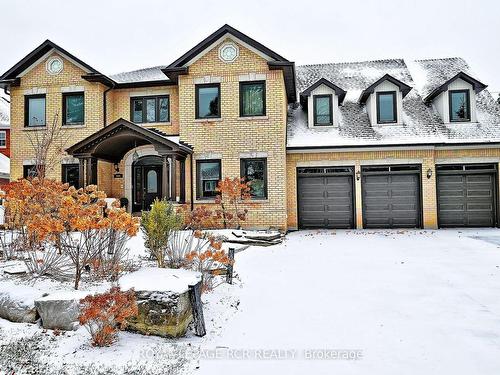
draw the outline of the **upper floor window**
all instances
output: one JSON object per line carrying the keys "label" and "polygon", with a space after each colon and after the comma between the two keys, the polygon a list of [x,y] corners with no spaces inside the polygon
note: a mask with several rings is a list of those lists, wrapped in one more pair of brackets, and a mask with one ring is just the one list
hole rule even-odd
{"label": "upper floor window", "polygon": [[63,95],[63,125],[80,125],[84,124],[84,93],[67,93]]}
{"label": "upper floor window", "polygon": [[332,95],[314,95],[313,98],[314,123],[315,126],[333,125],[332,96]]}
{"label": "upper floor window", "polygon": [[217,194],[217,190],[216,192],[218,182],[221,180],[221,164],[220,160],[203,160],[197,162],[197,198],[214,198]]}
{"label": "upper floor window", "polygon": [[266,114],[265,101],[265,81],[255,81],[251,82],[240,82],[240,117],[253,116],[263,116]]}
{"label": "upper floor window", "polygon": [[265,199],[267,196],[267,160],[264,158],[257,159],[241,159],[241,177],[244,178],[245,182],[248,182],[250,186],[250,194],[252,198],[259,199]]}
{"label": "upper floor window", "polygon": [[6,148],[6,131],[0,131],[0,148]]}
{"label": "upper floor window", "polygon": [[376,95],[377,117],[377,123],[397,123],[397,108],[396,91],[390,91],[388,92],[377,92]]}
{"label": "upper floor window", "polygon": [[131,98],[131,118],[134,123],[143,123],[166,122],[170,122],[170,110],[169,95],[165,96],[137,97]]}
{"label": "upper floor window", "polygon": [[449,93],[450,122],[466,122],[471,120],[470,109],[470,95],[469,90],[450,90]]}
{"label": "upper floor window", "polygon": [[41,95],[35,95],[25,96],[25,126],[29,127],[46,126],[46,98],[45,93]]}
{"label": "upper floor window", "polygon": [[196,86],[196,119],[215,118],[220,118],[220,84],[201,84]]}

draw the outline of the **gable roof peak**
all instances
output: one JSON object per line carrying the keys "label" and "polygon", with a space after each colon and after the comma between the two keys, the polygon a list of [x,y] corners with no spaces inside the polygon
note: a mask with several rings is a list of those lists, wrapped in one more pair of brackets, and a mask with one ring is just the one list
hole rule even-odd
{"label": "gable roof peak", "polygon": [[372,94],[377,86],[384,81],[388,81],[399,87],[399,88],[402,93],[403,98],[411,91],[412,87],[401,81],[386,73],[380,78],[373,83],[365,89],[362,92],[359,99],[359,103],[361,104],[365,103],[368,98],[370,94]]}

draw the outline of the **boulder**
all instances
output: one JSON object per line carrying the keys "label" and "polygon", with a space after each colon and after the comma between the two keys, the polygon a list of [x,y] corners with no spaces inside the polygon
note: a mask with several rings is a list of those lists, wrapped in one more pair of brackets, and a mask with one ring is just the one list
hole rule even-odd
{"label": "boulder", "polygon": [[67,292],[56,292],[40,298],[36,299],[34,303],[42,322],[42,326],[47,329],[71,330],[75,330],[79,327],[78,318],[80,314],[80,300],[86,297],[91,292],[81,291],[69,291]]}
{"label": "boulder", "polygon": [[138,306],[138,315],[128,320],[128,330],[147,335],[153,335],[165,337],[180,337],[185,335],[188,325],[193,319],[192,308],[189,296],[189,286],[197,284],[201,279],[201,273],[180,269],[148,268],[143,268],[135,272],[126,275],[121,278],[119,283],[122,290],[135,289]]}
{"label": "boulder", "polygon": [[42,297],[43,293],[35,288],[29,286],[16,284],[8,281],[0,282],[0,318],[3,318],[13,322],[34,323],[38,320],[38,315],[34,305],[34,300]]}

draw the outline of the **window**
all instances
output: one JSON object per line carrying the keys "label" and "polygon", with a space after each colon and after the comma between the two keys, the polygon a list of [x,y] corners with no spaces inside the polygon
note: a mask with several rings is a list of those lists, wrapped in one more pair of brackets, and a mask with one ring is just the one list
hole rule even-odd
{"label": "window", "polygon": [[37,176],[38,175],[36,166],[34,165],[23,165],[23,178],[33,178]]}
{"label": "window", "polygon": [[257,199],[263,199],[267,198],[267,159],[263,158],[258,159],[241,159],[241,177],[245,179],[245,182],[249,182],[250,186],[250,194],[252,198]]}
{"label": "window", "polygon": [[6,131],[0,131],[0,148],[6,148]]}
{"label": "window", "polygon": [[314,121],[314,125],[317,126],[333,125],[332,100],[332,95],[314,95],[313,98]]}
{"label": "window", "polygon": [[220,160],[205,160],[197,162],[197,198],[211,198],[216,196],[217,194],[216,190],[218,182],[221,178],[221,164]]}
{"label": "window", "polygon": [[29,96],[25,96],[25,126],[29,127],[46,126],[46,99],[45,95],[33,95]]}
{"label": "window", "polygon": [[376,92],[377,116],[377,123],[397,123],[396,95],[396,91],[390,92]]}
{"label": "window", "polygon": [[215,118],[220,118],[220,84],[204,84],[202,85],[196,85],[196,119]]}
{"label": "window", "polygon": [[471,120],[470,111],[470,97],[469,90],[450,90],[449,93],[450,120],[450,122],[466,122]]}
{"label": "window", "polygon": [[63,95],[63,125],[80,125],[84,124],[84,93],[68,93]]}
{"label": "window", "polygon": [[252,82],[240,82],[240,117],[253,116],[265,116],[266,112],[265,102],[266,98],[265,93],[265,81],[256,81]]}
{"label": "window", "polygon": [[169,111],[169,96],[158,96],[154,97],[135,97],[131,99],[131,120],[135,123],[143,123],[166,122],[170,122]]}
{"label": "window", "polygon": [[62,181],[63,183],[67,183],[71,186],[73,186],[78,189],[79,187],[80,189],[79,172],[79,164],[63,164],[62,167]]}

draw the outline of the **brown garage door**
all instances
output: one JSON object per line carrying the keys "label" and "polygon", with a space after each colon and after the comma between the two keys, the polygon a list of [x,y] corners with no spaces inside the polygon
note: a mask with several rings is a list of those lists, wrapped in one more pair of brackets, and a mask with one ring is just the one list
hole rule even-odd
{"label": "brown garage door", "polygon": [[300,168],[297,170],[298,174],[298,204],[299,228],[354,228],[354,220],[353,167],[339,167],[337,168]]}
{"label": "brown garage door", "polygon": [[405,165],[403,166],[372,166],[362,167],[362,194],[363,220],[364,228],[415,228],[421,226],[420,190],[420,166],[416,165]]}
{"label": "brown garage door", "polygon": [[496,166],[492,164],[474,165],[440,165],[436,167],[437,173],[438,220],[439,227],[492,227],[496,225]]}

